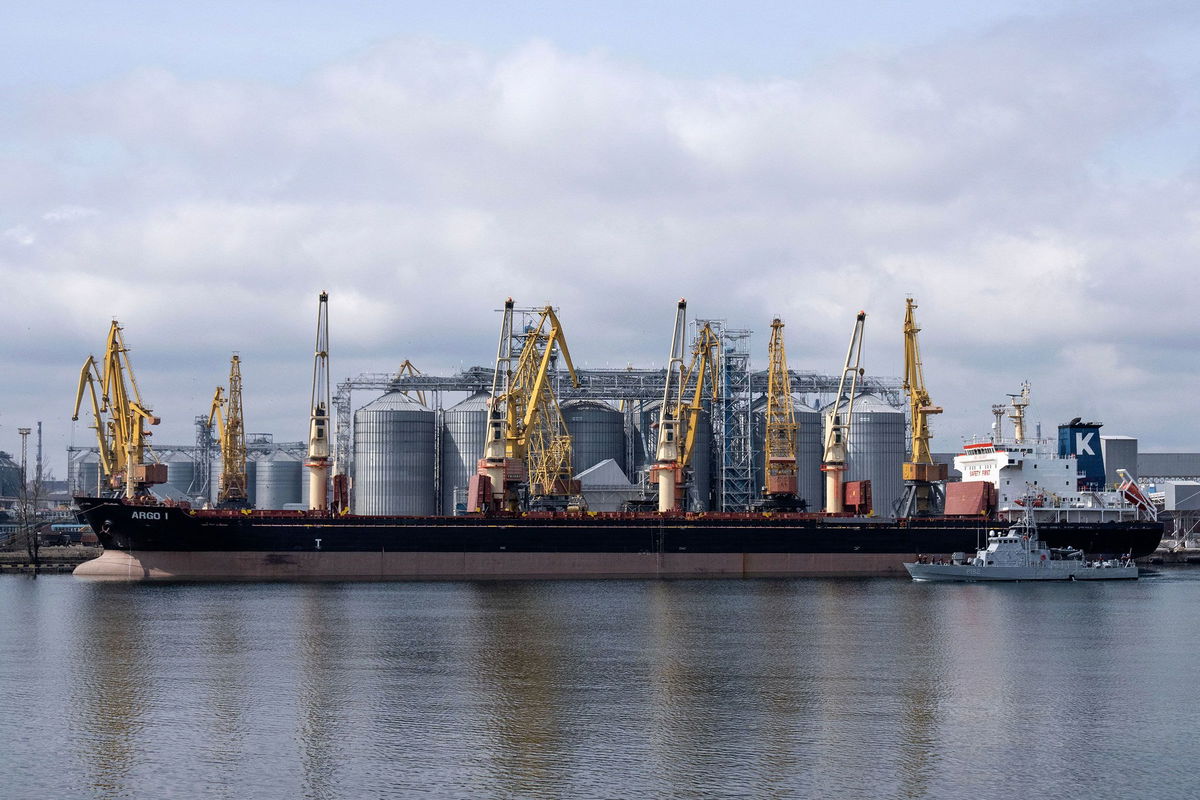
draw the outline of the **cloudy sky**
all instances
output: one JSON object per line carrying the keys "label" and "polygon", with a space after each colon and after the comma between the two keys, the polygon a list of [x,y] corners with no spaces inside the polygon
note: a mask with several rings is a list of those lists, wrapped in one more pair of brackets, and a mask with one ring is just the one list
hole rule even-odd
{"label": "cloudy sky", "polygon": [[156,441],[187,443],[234,351],[242,354],[248,429],[300,440],[306,427],[316,294],[329,290],[334,379],[392,370],[407,357],[428,373],[487,363],[494,357],[498,307],[509,294],[522,305],[556,304],[578,366],[659,366],[668,343],[675,299],[687,296],[691,312],[755,330],[755,361],[763,365],[770,317],[784,318],[793,369],[838,370],[856,311],[867,310],[866,367],[873,375],[900,375],[904,295],[918,298],[927,384],[946,414],[937,420],[935,449],[955,449],[963,436],[987,431],[990,405],[1031,380],[1034,417],[1048,428],[1077,414],[1106,422],[1105,432],[1139,436],[1143,450],[1200,450],[1197,363],[1200,245],[1200,8],[1193,3],[1023,2],[524,2],[326,3],[215,0],[201,4],[46,1],[6,9],[0,37],[0,273],[6,336],[0,337],[0,450],[19,449],[18,427],[44,421],[49,463],[62,477],[67,444],[91,444],[92,431],[69,419],[82,360],[101,348],[111,319],[121,320],[145,400],[163,419]]}

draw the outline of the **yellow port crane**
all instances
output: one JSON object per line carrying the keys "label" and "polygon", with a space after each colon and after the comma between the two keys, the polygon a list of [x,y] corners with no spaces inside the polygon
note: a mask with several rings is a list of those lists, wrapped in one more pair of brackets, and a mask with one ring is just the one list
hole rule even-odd
{"label": "yellow port crane", "polygon": [[765,477],[764,498],[766,506],[793,507],[798,506],[797,487],[796,443],[798,427],[796,423],[783,335],[784,324],[778,317],[771,322],[771,335],[768,348],[769,358],[767,402],[765,418]]}
{"label": "yellow port crane", "polygon": [[146,457],[152,454],[146,440],[151,434],[145,426],[159,424],[160,420],[143,404],[119,324],[115,319],[110,326],[104,357],[98,362],[92,355],[86,359],[81,371],[72,419],[77,420],[85,391],[89,391],[99,447],[101,471],[111,489],[124,488],[125,497],[134,497],[144,493],[149,485],[166,482],[167,465],[146,462]]}
{"label": "yellow port crane", "polygon": [[223,397],[224,387],[217,386],[210,411],[209,426],[216,425],[219,445],[222,458],[222,468],[219,480],[217,500],[219,507],[245,508],[249,506],[247,483],[247,452],[243,419],[242,382],[240,371],[240,357],[233,353],[230,368],[228,397]]}
{"label": "yellow port crane", "polygon": [[835,400],[826,412],[824,420],[824,449],[821,470],[826,474],[825,510],[829,513],[841,513],[844,507],[842,473],[846,470],[847,454],[847,444],[851,435],[853,407],[859,379],[863,373],[861,365],[861,355],[866,314],[864,310],[857,315]]}
{"label": "yellow port crane", "polygon": [[[556,352],[561,354],[573,384],[579,385],[562,327],[553,308],[549,305],[538,311],[537,321],[515,335],[513,331],[514,302],[508,297],[504,309],[489,411],[484,456],[479,463],[479,475],[487,477],[490,492],[473,491],[469,506],[478,510],[489,508],[516,511],[527,505],[544,508],[565,508],[572,504],[571,496],[578,494],[578,487],[573,480],[571,439],[551,384],[551,373]],[[483,495],[490,494],[490,503]]]}
{"label": "yellow port crane", "polygon": [[905,483],[905,489],[899,510],[900,516],[909,516],[936,513],[944,502],[944,482],[946,478],[946,465],[934,463],[930,447],[931,432],[928,417],[942,413],[943,409],[933,404],[925,383],[918,339],[920,328],[916,323],[914,311],[918,306],[910,296],[906,301],[906,311],[903,328],[905,354],[903,387],[909,402],[911,422],[911,447],[910,460],[902,465],[902,476]]}
{"label": "yellow port crane", "polygon": [[659,416],[656,461],[651,470],[651,482],[658,484],[658,511],[665,512],[680,510],[685,492],[686,474],[692,460],[703,403],[705,386],[709,385],[713,401],[717,398],[718,376],[719,338],[707,322],[699,328],[692,352],[690,364],[684,365],[684,339],[686,328],[686,300],[681,299],[678,303]]}

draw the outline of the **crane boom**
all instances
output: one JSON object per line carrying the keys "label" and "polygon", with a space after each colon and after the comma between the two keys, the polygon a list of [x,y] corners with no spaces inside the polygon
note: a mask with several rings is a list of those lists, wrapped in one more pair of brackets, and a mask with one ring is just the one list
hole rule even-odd
{"label": "crane boom", "polygon": [[825,510],[829,513],[840,513],[844,507],[842,493],[842,474],[846,468],[847,443],[851,434],[851,425],[854,400],[857,393],[858,378],[862,376],[861,355],[866,314],[861,310],[857,316],[840,379],[837,397],[826,413],[824,421],[824,451],[821,469],[826,475],[826,487]]}
{"label": "crane boom", "polygon": [[928,422],[928,416],[943,413],[943,408],[933,405],[925,384],[918,340],[919,328],[916,323],[914,312],[917,305],[911,297],[906,299],[906,312],[904,324],[905,362],[903,389],[908,397],[912,422],[911,441],[911,465],[933,465],[930,447],[931,434]]}
{"label": "crane boom", "polygon": [[796,423],[783,336],[784,323],[776,317],[771,324],[771,337],[769,343],[768,391],[765,424],[765,493],[768,499],[783,498],[795,499],[797,491],[796,440],[798,427]]}
{"label": "crane boom", "polygon": [[119,323],[114,320],[110,327],[103,359],[98,362],[91,356],[86,360],[81,371],[73,418],[77,419],[84,391],[90,389],[95,426],[100,446],[101,466],[112,489],[124,485],[125,497],[133,497],[144,492],[148,485],[166,482],[166,469],[164,465],[144,463],[151,453],[146,439],[151,435],[146,426],[158,425],[160,421],[142,401]]}

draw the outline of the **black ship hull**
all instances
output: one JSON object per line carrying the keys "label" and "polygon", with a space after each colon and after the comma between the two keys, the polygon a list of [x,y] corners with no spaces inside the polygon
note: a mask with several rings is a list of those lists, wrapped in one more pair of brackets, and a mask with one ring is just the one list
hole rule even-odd
{"label": "black ship hull", "polygon": [[[317,579],[655,578],[907,575],[902,565],[919,555],[940,556],[975,550],[996,523],[981,519],[917,518],[896,520],[799,514],[543,514],[449,517],[370,517],[282,511],[191,511],[176,507],[134,504],[111,498],[77,498],[80,518],[93,528],[105,549],[104,555],[77,568],[77,576],[130,580]],[[1073,547],[1094,555],[1149,555],[1163,536],[1161,523],[1124,521],[1099,523],[1046,523],[1038,527],[1041,536],[1051,547]]]}

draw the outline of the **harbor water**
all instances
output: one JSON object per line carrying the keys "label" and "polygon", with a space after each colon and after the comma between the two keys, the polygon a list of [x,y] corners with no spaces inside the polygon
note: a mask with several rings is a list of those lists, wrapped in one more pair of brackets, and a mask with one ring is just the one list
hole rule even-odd
{"label": "harbor water", "polygon": [[0,576],[1,796],[15,798],[586,798],[819,797],[823,798],[1200,797],[1199,706],[1192,695],[1200,630],[1200,570],[1176,567],[1130,582],[1079,584],[920,584],[898,579],[851,580],[129,585],[89,583],[67,576]]}

